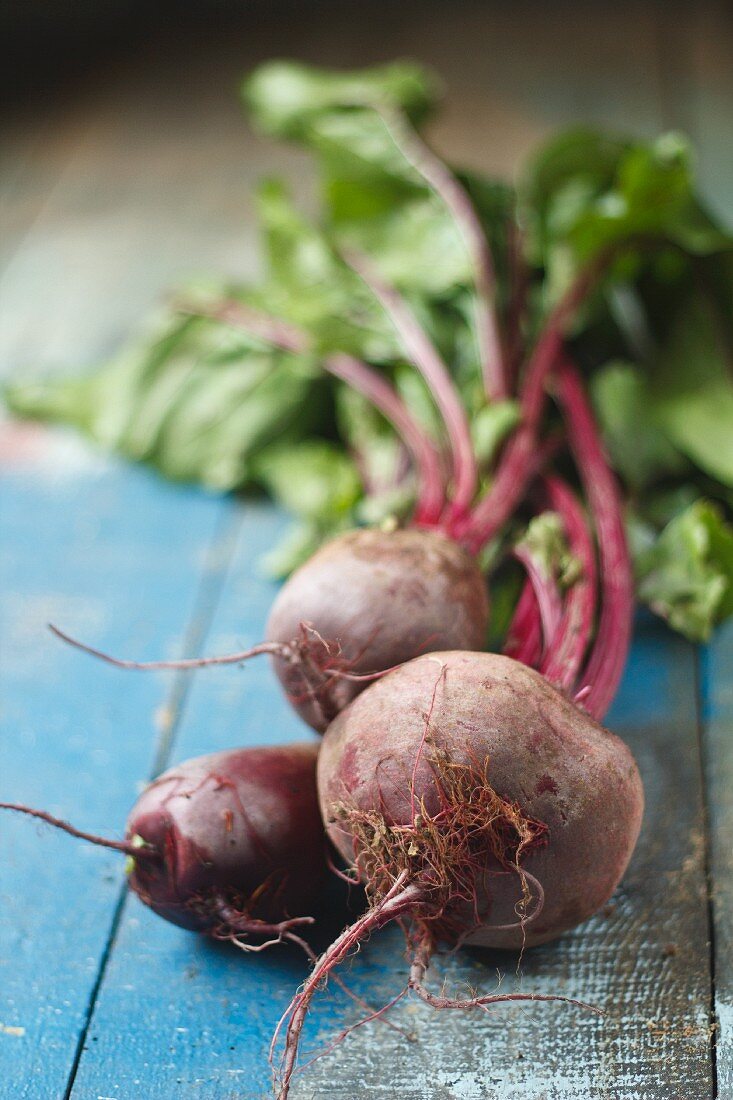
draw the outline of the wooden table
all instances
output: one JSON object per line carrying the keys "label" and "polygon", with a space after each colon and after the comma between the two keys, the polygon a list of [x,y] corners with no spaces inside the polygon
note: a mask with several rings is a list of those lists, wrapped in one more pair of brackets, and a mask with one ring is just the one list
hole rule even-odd
{"label": "wooden table", "polygon": [[[407,52],[438,65],[452,94],[434,140],[448,155],[490,170],[508,170],[540,134],[581,117],[648,133],[670,124],[686,127],[697,141],[711,199],[730,208],[731,29],[722,4],[688,12],[632,2],[601,9],[516,2],[510,13],[486,7],[410,3],[295,17],[252,16],[249,24],[155,37],[8,118],[1,184],[6,203],[0,341],[4,371],[70,368],[88,365],[111,350],[165,285],[194,270],[251,272],[254,234],[246,193],[263,170],[305,175],[303,156],[257,142],[242,124],[233,89],[236,75],[261,57],[286,53],[349,65]],[[603,1020],[561,1005],[504,1006],[484,1015],[439,1014],[404,1000],[391,1017],[417,1036],[412,1044],[382,1024],[363,1027],[300,1078],[294,1096],[348,1100],[379,1096],[411,1100],[587,1100],[696,1100],[733,1093],[733,628],[699,651],[642,617],[623,685],[608,721],[636,752],[649,796],[644,829],[631,869],[607,910],[561,941],[526,954],[518,977],[512,956],[465,952],[436,964],[433,982],[490,988],[502,972],[502,988],[560,992],[602,1005]],[[145,658],[223,650],[259,640],[274,588],[258,571],[258,560],[287,520],[265,504],[224,499],[165,484],[152,473],[95,455],[68,434],[5,426],[0,434],[2,665],[0,796],[44,807],[86,829],[117,836],[140,786],[172,761],[231,745],[290,740],[303,735],[265,665],[196,674],[124,675],[62,647],[44,628],[51,619],[108,649]],[[282,949],[249,958],[164,924],[126,894],[121,860],[6,814],[0,820],[0,1098],[33,1100],[226,1100],[267,1095],[266,1046],[277,1017],[306,970],[301,959]],[[347,969],[352,989],[376,1004],[388,1000],[405,980],[405,962],[397,930],[376,935]],[[359,1016],[351,1003],[330,990],[318,999],[310,1020],[305,1048],[315,1052]]]}

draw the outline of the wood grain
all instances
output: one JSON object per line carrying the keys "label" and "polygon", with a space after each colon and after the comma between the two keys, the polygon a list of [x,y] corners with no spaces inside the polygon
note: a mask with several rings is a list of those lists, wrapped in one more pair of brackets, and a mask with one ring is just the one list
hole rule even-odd
{"label": "wood grain", "polygon": [[702,720],[704,731],[704,753],[706,765],[710,832],[710,870],[712,894],[715,1011],[716,1041],[715,1048],[718,1094],[721,1098],[733,1097],[733,626],[721,629],[702,656]]}

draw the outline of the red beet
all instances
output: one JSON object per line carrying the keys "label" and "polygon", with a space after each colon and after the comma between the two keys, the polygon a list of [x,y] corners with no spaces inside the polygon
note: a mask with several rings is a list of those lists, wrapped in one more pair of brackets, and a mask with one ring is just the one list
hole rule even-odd
{"label": "red beet", "polygon": [[[509,658],[487,653],[441,653],[415,660],[384,677],[333,722],[323,743],[318,769],[319,797],[330,837],[346,860],[362,869],[368,885],[373,831],[383,820],[387,828],[404,830],[421,851],[405,864],[410,882],[424,888],[439,928],[455,924],[470,941],[488,946],[519,948],[552,939],[592,915],[608,900],[627,866],[639,832],[643,805],[641,780],[631,752],[619,738],[592,719],[534,671]],[[531,921],[515,923],[526,887],[518,866],[538,881],[544,893],[543,908]],[[431,843],[445,843],[442,859],[449,879],[442,883],[427,881]],[[455,877],[473,875],[470,914],[454,896]],[[485,807],[485,823],[476,822],[475,842],[461,835],[463,814],[468,814]],[[433,839],[421,833],[415,818],[434,819]],[[470,868],[457,862],[467,853],[461,846],[452,857],[451,845],[460,843],[471,848]],[[385,847],[383,874],[396,878],[389,851]]]}
{"label": "red beet", "polygon": [[386,670],[422,653],[440,649],[480,649],[485,644],[488,612],[486,584],[474,559],[453,541],[437,532],[412,528],[390,532],[370,529],[352,531],[329,542],[292,576],[279,593],[272,608],[266,631],[268,641],[288,645],[301,632],[301,624],[313,624],[314,632],[305,629],[297,659],[275,656],[275,668],[287,695],[304,720],[320,731],[370,682],[332,673],[365,674]]}
{"label": "red beet", "polygon": [[165,772],[143,792],[129,815],[125,841],[109,840],[82,832],[42,811],[4,802],[0,806],[33,815],[78,837],[127,853],[131,861],[129,885],[158,915],[180,926],[245,943],[249,939],[292,939],[305,946],[291,929],[313,921],[308,914],[315,908],[326,873],[325,846],[315,787],[316,746],[304,743],[277,747],[235,749],[189,760]]}
{"label": "red beet", "polygon": [[184,927],[207,931],[221,925],[260,921],[272,924],[303,916],[315,907],[325,873],[323,828],[316,800],[314,780],[317,746],[305,743],[280,747],[237,749],[196,758],[166,771],[141,794],[128,819],[126,837],[140,837],[156,854],[136,860],[129,879],[133,891],[160,916]]}
{"label": "red beet", "polygon": [[429,993],[422,982],[436,946],[470,944],[519,949],[552,939],[592,915],[609,898],[625,870],[639,834],[644,796],[637,767],[628,748],[535,672],[507,657],[484,653],[444,652],[417,658],[379,679],[338,715],[325,734],[318,765],[319,797],[329,836],[366,888],[371,908],[326,951],[285,1015],[286,1035],[281,1097],[287,1096],[305,1013],[318,984],[367,934],[397,918],[406,929],[413,955],[409,984],[425,1001],[441,1008],[473,1008],[514,997],[540,1000],[531,994],[454,999]]}

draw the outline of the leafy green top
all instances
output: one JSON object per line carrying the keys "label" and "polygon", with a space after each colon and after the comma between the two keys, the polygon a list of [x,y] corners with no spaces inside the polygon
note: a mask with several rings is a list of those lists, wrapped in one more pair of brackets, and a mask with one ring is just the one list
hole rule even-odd
{"label": "leafy green top", "polygon": [[416,488],[402,447],[384,419],[341,382],[323,375],[320,359],[333,351],[353,354],[387,376],[419,422],[440,442],[440,427],[426,387],[407,363],[393,324],[374,295],[343,259],[352,248],[368,254],[376,272],[402,294],[448,365],[468,414],[483,473],[519,415],[514,400],[488,400],[482,378],[479,315],[486,308],[500,318],[507,369],[514,374],[544,319],[568,290],[595,269],[569,327],[573,353],[587,376],[612,463],[626,490],[639,597],[690,638],[703,639],[733,608],[733,237],[708,212],[696,193],[691,150],[678,133],[645,143],[582,128],[561,133],[535,152],[514,186],[461,171],[455,174],[492,248],[497,288],[488,302],[470,237],[432,175],[429,150],[411,140],[437,103],[438,82],[417,64],[402,62],[353,73],[323,72],[286,61],[261,66],[245,82],[242,95],[260,131],[305,145],[317,161],[322,202],[317,224],[298,213],[281,182],[265,182],[257,196],[267,270],[256,287],[209,287],[202,300],[226,295],[296,325],[309,335],[308,350],[280,350],[210,317],[182,314],[174,303],[156,317],[147,335],[97,374],[80,378],[14,383],[6,393],[9,406],[20,415],[72,424],[106,447],[154,464],[166,475],[226,490],[262,487],[286,504],[301,526],[270,563],[284,574],[329,534],[356,520],[375,522],[409,510]]}

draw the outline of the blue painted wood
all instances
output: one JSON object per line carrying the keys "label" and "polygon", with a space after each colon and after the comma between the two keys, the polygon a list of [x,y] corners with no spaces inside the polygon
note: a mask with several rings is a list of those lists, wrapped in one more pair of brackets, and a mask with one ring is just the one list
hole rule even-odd
{"label": "blue painted wood", "polygon": [[[565,993],[602,1004],[610,1014],[603,1020],[562,1006],[506,1007],[485,1015],[435,1014],[405,1000],[392,1017],[419,1037],[413,1045],[379,1023],[357,1030],[337,1053],[314,1064],[299,1080],[294,1096],[358,1100],[380,1094],[405,1100],[502,1098],[671,1097],[707,1098],[710,1094],[709,1001],[700,778],[696,736],[694,656],[691,648],[647,619],[640,624],[626,677],[610,720],[632,743],[646,780],[648,803],[644,834],[634,864],[611,909],[555,944],[526,954],[521,988]],[[77,1100],[142,1095],[152,1100],[267,1096],[269,1085],[266,1050],[275,1022],[306,970],[301,959],[284,951],[249,957],[166,926],[129,898],[101,989],[72,1095]],[[219,669],[197,674],[173,753],[176,758],[239,743],[283,741],[303,735],[266,665],[250,664],[245,670]],[[246,506],[239,548],[207,644],[217,650],[259,639],[274,588],[259,577],[255,561],[280,527],[278,517],[265,507]],[[372,940],[345,971],[353,990],[378,1005],[392,998],[406,978],[400,932],[387,929]],[[493,988],[499,966],[505,989],[517,985],[513,956],[465,951],[437,966],[433,981],[455,987]],[[340,995],[327,993],[317,1000],[306,1032],[306,1058],[359,1018],[359,1011]],[[331,918],[334,929],[346,919],[335,896]]]}
{"label": "blue painted wood", "polygon": [[[91,458],[82,448],[50,434],[39,450],[0,477],[2,629],[2,710],[0,738],[0,798],[46,808],[88,830],[119,837],[127,812],[152,766],[154,743],[161,730],[175,725],[180,699],[170,675],[116,679],[107,668],[55,640],[45,628],[50,619],[108,648],[144,654],[176,653],[196,617],[201,630],[216,575],[206,569],[222,518],[222,502],[198,492],[167,486],[151,474]],[[78,842],[27,819],[0,812],[0,1096],[44,1100],[63,1096],[124,881],[121,855]]]}
{"label": "blue painted wood", "polygon": [[718,1095],[722,1098],[733,1096],[733,623],[721,628],[702,654],[702,669],[704,749],[707,777],[710,836],[710,863],[715,985],[716,1064],[718,1083]]}
{"label": "blue painted wood", "polygon": [[[166,1100],[173,1096],[239,1097],[260,1095],[269,1089],[266,1050],[278,1016],[307,971],[303,957],[280,948],[261,955],[245,955],[169,925],[152,915],[135,897],[127,899],[119,931],[100,992],[72,1094],[73,1098],[130,1097],[144,1087],[146,1100]],[[187,706],[180,725],[170,762],[235,745],[284,742],[312,737],[285,702],[265,657],[240,668],[217,668],[194,673]],[[208,652],[226,652],[260,641],[276,586],[261,573],[261,559],[288,522],[268,504],[244,503],[238,547],[207,642]]]}

